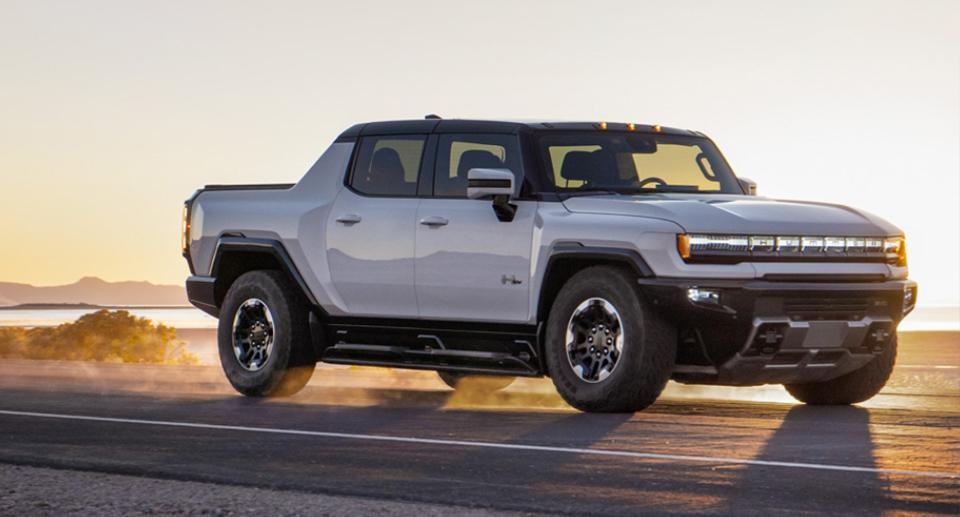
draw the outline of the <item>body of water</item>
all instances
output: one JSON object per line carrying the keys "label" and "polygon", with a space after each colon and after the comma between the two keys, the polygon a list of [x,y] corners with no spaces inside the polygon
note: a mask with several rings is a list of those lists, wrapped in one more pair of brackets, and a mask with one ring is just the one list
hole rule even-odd
{"label": "body of water", "polygon": [[[10,309],[0,311],[0,327],[7,326],[41,327],[52,326],[75,321],[81,316],[94,312],[99,309]],[[136,308],[132,307],[124,309],[136,316],[145,318],[178,329],[215,329],[217,325],[216,319],[193,307],[151,308]]]}

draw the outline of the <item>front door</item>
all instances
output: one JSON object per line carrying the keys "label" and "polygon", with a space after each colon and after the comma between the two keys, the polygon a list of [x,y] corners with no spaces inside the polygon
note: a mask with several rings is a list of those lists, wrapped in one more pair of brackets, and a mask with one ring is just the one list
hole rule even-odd
{"label": "front door", "polygon": [[421,318],[467,321],[525,322],[529,319],[530,266],[534,217],[537,207],[537,201],[513,201],[518,207],[514,221],[499,222],[490,200],[471,200],[466,198],[467,171],[472,168],[506,168],[515,172],[517,192],[522,182],[522,166],[517,135],[480,134],[472,135],[444,134],[439,138],[434,176],[433,197],[421,199],[416,216],[416,294]]}

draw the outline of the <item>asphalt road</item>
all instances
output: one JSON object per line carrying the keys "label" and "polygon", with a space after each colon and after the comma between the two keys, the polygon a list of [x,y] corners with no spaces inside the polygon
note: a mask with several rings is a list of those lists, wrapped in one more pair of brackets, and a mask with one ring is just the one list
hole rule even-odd
{"label": "asphalt road", "polygon": [[[252,486],[281,498],[317,494],[344,496],[360,501],[397,501],[427,505],[461,505],[483,510],[556,513],[635,514],[642,512],[707,512],[763,515],[772,512],[842,513],[913,512],[960,514],[960,393],[950,390],[891,390],[864,407],[817,408],[785,403],[774,390],[687,391],[673,385],[660,403],[637,415],[597,415],[576,413],[563,405],[545,381],[525,380],[498,394],[456,394],[442,387],[430,373],[348,368],[323,368],[303,393],[286,400],[252,400],[233,395],[216,367],[161,367],[18,361],[0,363],[0,464],[117,474],[164,480],[212,483],[226,490]],[[48,489],[62,499],[66,484]],[[731,400],[731,392],[758,400]]]}

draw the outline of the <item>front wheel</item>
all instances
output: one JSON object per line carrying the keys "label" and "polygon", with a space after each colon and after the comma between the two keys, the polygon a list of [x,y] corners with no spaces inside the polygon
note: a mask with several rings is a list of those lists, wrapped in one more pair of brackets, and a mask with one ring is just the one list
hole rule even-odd
{"label": "front wheel", "polygon": [[560,395],[574,408],[591,412],[632,412],[644,409],[655,401],[671,376],[676,354],[676,329],[649,307],[637,288],[636,277],[625,269],[606,266],[594,266],[575,273],[560,290],[551,308],[546,329],[546,356],[549,373]]}
{"label": "front wheel", "polygon": [[284,274],[276,271],[250,271],[238,277],[228,290],[221,308],[218,329],[218,345],[221,364],[230,383],[239,392],[248,396],[282,396],[291,395],[301,390],[312,376],[316,362],[310,349],[309,329],[307,321],[307,308]]}
{"label": "front wheel", "polygon": [[834,379],[822,382],[798,384],[784,384],[786,389],[796,400],[812,405],[848,405],[863,402],[875,396],[886,384],[894,368],[897,350],[897,337],[893,336],[888,347],[878,356],[859,369]]}

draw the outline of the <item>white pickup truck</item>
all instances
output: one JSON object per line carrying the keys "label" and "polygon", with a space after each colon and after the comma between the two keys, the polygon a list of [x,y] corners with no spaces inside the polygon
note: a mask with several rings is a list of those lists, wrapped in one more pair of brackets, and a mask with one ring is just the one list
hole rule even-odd
{"label": "white pickup truck", "polygon": [[296,185],[207,186],[185,202],[182,250],[192,272],[186,286],[192,304],[219,318],[219,351],[226,377],[239,392],[253,396],[292,394],[307,384],[317,362],[432,369],[454,388],[465,375],[486,376],[489,390],[506,386],[516,376],[550,376],[563,398],[581,411],[634,412],[654,402],[669,379],[687,383],[736,385],[783,384],[796,399],[813,404],[853,404],[870,398],[884,386],[895,361],[897,324],[915,307],[917,285],[908,278],[904,232],[877,216],[841,205],[762,199],[751,181],[737,178],[715,144],[700,132],[629,123],[572,123],[441,120],[430,116],[423,120],[365,123],[344,131]]}

